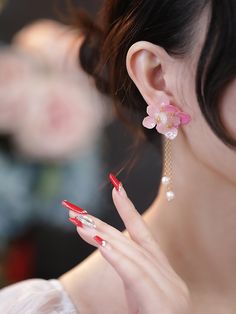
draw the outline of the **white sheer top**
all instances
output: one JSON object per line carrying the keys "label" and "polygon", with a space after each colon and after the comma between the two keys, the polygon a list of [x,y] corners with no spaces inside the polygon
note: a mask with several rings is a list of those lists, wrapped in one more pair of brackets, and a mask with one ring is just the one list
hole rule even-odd
{"label": "white sheer top", "polygon": [[51,280],[33,279],[18,283],[0,290],[0,313],[3,314],[70,314],[79,314],[72,303],[67,294],[58,280]]}

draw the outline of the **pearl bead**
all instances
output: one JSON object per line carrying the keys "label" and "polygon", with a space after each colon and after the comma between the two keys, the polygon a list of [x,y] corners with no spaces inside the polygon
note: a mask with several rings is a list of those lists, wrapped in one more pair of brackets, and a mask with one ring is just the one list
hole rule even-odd
{"label": "pearl bead", "polygon": [[170,182],[170,178],[166,176],[162,177],[162,184],[164,185],[168,185]]}
{"label": "pearl bead", "polygon": [[168,201],[172,201],[175,197],[175,195],[173,191],[169,191],[166,193],[167,199]]}

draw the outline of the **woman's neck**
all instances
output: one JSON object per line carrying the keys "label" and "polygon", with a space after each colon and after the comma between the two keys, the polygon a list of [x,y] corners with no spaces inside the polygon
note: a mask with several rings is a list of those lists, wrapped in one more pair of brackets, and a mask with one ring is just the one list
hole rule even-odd
{"label": "woman's neck", "polygon": [[158,197],[146,214],[145,218],[150,227],[161,246],[169,258],[171,264],[183,279],[191,286],[195,289],[201,290],[210,288],[216,291],[217,287],[224,289],[228,293],[236,289],[236,275],[235,271],[236,259],[236,186],[224,178],[196,159],[194,155],[182,145],[181,151],[177,145],[173,149],[174,171],[173,180],[176,197],[173,202],[168,202],[165,197],[165,192],[163,187],[161,187]]}

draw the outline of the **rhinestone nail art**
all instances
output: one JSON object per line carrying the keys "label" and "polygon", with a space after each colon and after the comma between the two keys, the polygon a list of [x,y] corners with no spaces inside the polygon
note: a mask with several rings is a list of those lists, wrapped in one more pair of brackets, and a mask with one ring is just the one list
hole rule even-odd
{"label": "rhinestone nail art", "polygon": [[93,229],[96,229],[96,225],[94,221],[87,215],[77,215],[75,218],[80,221],[83,225]]}
{"label": "rhinestone nail art", "polygon": [[105,247],[107,246],[107,242],[105,240],[98,236],[96,236],[92,238],[100,245],[100,246]]}

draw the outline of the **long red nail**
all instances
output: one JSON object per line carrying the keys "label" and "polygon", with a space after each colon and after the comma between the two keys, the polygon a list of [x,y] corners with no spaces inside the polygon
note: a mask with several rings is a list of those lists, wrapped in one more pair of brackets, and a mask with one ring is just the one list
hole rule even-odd
{"label": "long red nail", "polygon": [[69,218],[68,220],[76,226],[82,228],[83,228],[83,224],[78,220],[75,218]]}
{"label": "long red nail", "polygon": [[92,238],[101,246],[104,247],[108,244],[107,243],[105,240],[98,236],[96,236]]}
{"label": "long red nail", "polygon": [[111,182],[117,191],[120,191],[122,187],[122,183],[118,180],[114,174],[110,173],[109,176],[109,178]]}
{"label": "long red nail", "polygon": [[71,203],[65,200],[62,202],[62,206],[63,206],[68,209],[73,211],[79,214],[86,215],[88,214],[88,212]]}

